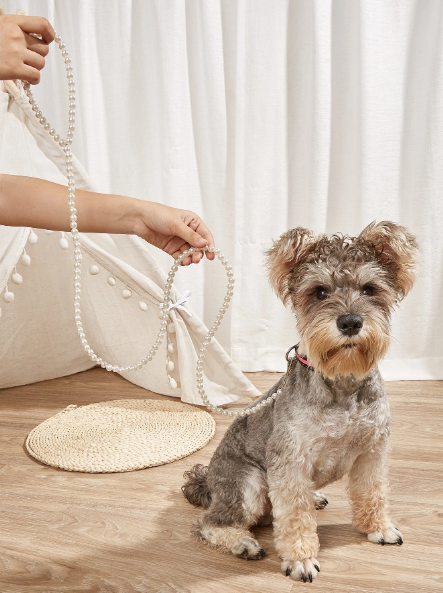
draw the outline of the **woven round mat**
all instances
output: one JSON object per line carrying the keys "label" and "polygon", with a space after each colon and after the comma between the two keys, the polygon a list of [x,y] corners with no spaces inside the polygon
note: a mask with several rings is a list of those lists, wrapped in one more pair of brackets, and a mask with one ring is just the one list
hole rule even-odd
{"label": "woven round mat", "polygon": [[45,421],[32,430],[26,439],[26,447],[30,455],[44,464],[70,471],[97,473],[126,472],[165,464],[185,457],[205,446],[214,436],[215,422],[211,415],[184,403],[156,400],[116,400],[79,407],[73,405]]}

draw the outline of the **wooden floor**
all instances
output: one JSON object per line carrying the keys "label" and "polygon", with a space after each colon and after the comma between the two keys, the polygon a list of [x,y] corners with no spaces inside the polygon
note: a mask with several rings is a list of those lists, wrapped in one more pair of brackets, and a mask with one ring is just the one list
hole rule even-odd
{"label": "wooden floor", "polygon": [[[24,453],[24,439],[34,426],[71,404],[84,404],[111,399],[158,397],[98,368],[71,377],[0,391],[2,410],[0,421],[1,454],[0,465],[0,593],[49,592],[128,593],[285,593],[313,589],[326,593],[351,592],[381,592],[434,593],[443,589],[443,382],[403,382],[387,384],[394,416],[391,463],[391,502],[393,519],[402,532],[406,543],[401,547],[373,545],[352,528],[344,480],[328,488],[329,507],[318,513],[321,573],[313,584],[295,583],[281,574],[272,541],[272,527],[256,529],[256,535],[268,553],[262,561],[248,562],[213,551],[193,539],[190,529],[199,512],[184,499],[180,490],[183,472],[196,462],[207,463],[230,421],[217,416],[217,435],[207,447],[189,457],[168,465],[125,474],[94,475],[64,472],[38,464]],[[278,376],[256,372],[250,379],[261,389],[271,385]]]}

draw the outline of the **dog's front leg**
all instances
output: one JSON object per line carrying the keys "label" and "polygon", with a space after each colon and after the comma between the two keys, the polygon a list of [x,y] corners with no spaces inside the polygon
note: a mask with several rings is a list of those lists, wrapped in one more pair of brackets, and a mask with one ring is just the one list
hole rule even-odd
{"label": "dog's front leg", "polygon": [[387,472],[388,468],[387,457],[388,439],[384,436],[373,449],[360,455],[354,463],[349,474],[349,493],[352,506],[353,524],[362,532],[367,534],[370,542],[382,544],[403,544],[402,534],[390,521],[387,508],[387,499],[388,481]]}
{"label": "dog's front leg", "polygon": [[314,487],[308,476],[304,462],[291,463],[287,455],[278,456],[276,463],[268,465],[269,495],[273,508],[275,547],[282,561],[281,567],[283,572],[295,580],[312,581],[320,570],[316,556],[319,550],[314,499]]}

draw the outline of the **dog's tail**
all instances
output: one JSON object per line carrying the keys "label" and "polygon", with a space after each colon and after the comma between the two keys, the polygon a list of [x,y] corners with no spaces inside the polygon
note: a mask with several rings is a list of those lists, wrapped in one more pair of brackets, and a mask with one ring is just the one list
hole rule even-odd
{"label": "dog's tail", "polygon": [[210,506],[211,500],[211,494],[207,482],[208,467],[197,463],[191,470],[184,472],[185,483],[181,489],[184,495],[190,503],[196,506],[200,506],[206,509]]}

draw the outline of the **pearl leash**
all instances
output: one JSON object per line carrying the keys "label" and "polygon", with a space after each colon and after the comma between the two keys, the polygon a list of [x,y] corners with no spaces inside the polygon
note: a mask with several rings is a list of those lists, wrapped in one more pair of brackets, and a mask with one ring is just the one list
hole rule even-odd
{"label": "pearl leash", "polygon": [[214,323],[208,332],[198,353],[196,369],[196,376],[198,392],[204,404],[210,411],[229,416],[238,416],[243,417],[257,412],[274,401],[281,392],[281,388],[260,402],[241,411],[225,410],[210,403],[203,386],[203,364],[207,347],[218,328],[233,296],[234,278],[232,267],[222,253],[213,246],[198,248],[192,247],[182,253],[175,261],[168,275],[164,290],[163,301],[160,305],[161,315],[160,329],[154,343],[147,356],[134,365],[123,366],[113,365],[99,357],[90,346],[85,335],[82,323],[81,306],[81,263],[82,259],[81,246],[77,225],[77,211],[75,207],[75,190],[74,169],[72,165],[72,153],[70,148],[75,129],[75,85],[71,60],[64,44],[57,33],[54,40],[58,45],[65,62],[69,89],[69,109],[68,130],[66,139],[61,138],[43,115],[36,102],[28,82],[23,81],[23,88],[38,121],[54,140],[62,149],[65,155],[67,177],[68,181],[68,202],[70,214],[70,222],[71,234],[74,246],[74,318],[83,348],[92,360],[108,371],[123,373],[135,371],[140,369],[153,359],[162,342],[169,323],[169,308],[171,304],[171,289],[175,275],[183,259],[198,251],[212,251],[226,268],[228,283],[226,295]]}

